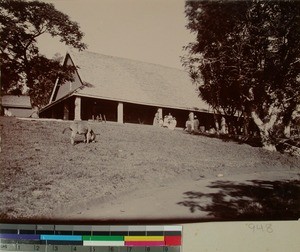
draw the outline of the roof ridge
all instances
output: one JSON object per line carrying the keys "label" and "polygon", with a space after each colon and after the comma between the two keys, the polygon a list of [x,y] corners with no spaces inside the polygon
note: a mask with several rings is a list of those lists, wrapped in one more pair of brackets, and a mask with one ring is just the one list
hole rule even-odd
{"label": "roof ridge", "polygon": [[147,64],[161,67],[166,68],[168,68],[174,70],[185,72],[187,73],[187,71],[183,69],[178,68],[164,65],[157,63],[148,62],[136,59],[127,58],[118,56],[109,55],[97,52],[87,50],[81,51],[80,52],[71,50],[66,52],[71,55],[71,56],[75,54],[80,54],[85,53],[97,55],[106,57],[111,58],[119,59],[124,60],[132,61],[133,62]]}

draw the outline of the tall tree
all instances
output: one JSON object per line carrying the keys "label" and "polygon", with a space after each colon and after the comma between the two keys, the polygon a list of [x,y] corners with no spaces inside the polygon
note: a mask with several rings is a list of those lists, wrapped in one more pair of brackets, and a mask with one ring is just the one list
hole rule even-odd
{"label": "tall tree", "polygon": [[243,20],[247,9],[247,2],[241,2],[240,6],[233,2],[229,2],[225,5],[218,2],[201,2],[191,1],[186,3],[186,15],[189,21],[186,27],[196,34],[196,40],[184,48],[190,53],[182,58],[183,64],[188,69],[193,80],[198,83],[201,97],[210,104],[215,111],[219,113],[224,113],[228,118],[232,118],[238,111],[242,111],[242,105],[240,91],[242,79],[238,77],[242,74],[242,66],[243,62],[241,61],[242,47],[241,41],[237,31],[241,23],[237,23],[237,20]]}
{"label": "tall tree", "polygon": [[33,105],[40,106],[47,104],[47,98],[49,94],[47,90],[52,89],[55,80],[58,75],[63,78],[71,78],[72,69],[68,67],[62,71],[62,66],[56,61],[52,59],[48,59],[39,53],[39,49],[37,45],[37,38],[43,34],[47,33],[54,37],[59,37],[60,41],[79,50],[84,50],[87,46],[82,41],[83,35],[77,23],[73,21],[65,14],[55,9],[54,5],[38,1],[12,0],[1,0],[0,5],[0,34],[1,38],[0,45],[1,54],[0,54],[2,78],[2,92],[6,93],[19,87],[21,85],[28,87],[31,100]]}
{"label": "tall tree", "polygon": [[186,48],[189,54],[183,58],[183,63],[190,72],[191,77],[199,83],[199,89],[203,98],[214,106],[224,109],[224,103],[238,110],[244,111],[246,115],[252,118],[259,129],[263,145],[268,149],[275,149],[271,139],[275,123],[279,120],[286,123],[290,121],[292,112],[299,103],[300,91],[299,79],[300,73],[300,3],[288,1],[257,1],[233,2],[217,1],[211,2],[199,2],[191,1],[186,3],[186,15],[189,21],[186,27],[197,34],[196,42],[189,44]]}

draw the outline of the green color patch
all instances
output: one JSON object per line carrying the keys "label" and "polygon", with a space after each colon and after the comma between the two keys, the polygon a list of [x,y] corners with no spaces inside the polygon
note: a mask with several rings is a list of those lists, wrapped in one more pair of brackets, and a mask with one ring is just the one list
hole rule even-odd
{"label": "green color patch", "polygon": [[82,240],[85,241],[124,241],[124,236],[82,236]]}

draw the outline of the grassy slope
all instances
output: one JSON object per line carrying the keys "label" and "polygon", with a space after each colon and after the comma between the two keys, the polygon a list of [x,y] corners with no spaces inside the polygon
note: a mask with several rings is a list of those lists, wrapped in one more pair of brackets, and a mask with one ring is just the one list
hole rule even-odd
{"label": "grassy slope", "polygon": [[70,144],[70,131],[62,135],[62,131],[70,122],[42,121],[26,121],[13,118],[1,117],[2,146],[0,177],[0,188],[1,192],[0,205],[0,214],[2,218],[49,216],[60,209],[67,209],[101,199],[116,197],[123,193],[143,187],[158,187],[163,184],[171,183],[176,179],[198,179],[202,177],[214,177],[221,172],[226,176],[242,173],[252,173],[258,171],[299,171],[299,157],[293,157],[276,153],[272,153],[245,145],[199,136],[189,135],[180,130],[170,131],[165,129],[142,125],[120,125],[112,123],[96,123],[92,125],[97,134],[96,143],[85,144],[81,142],[83,138],[79,135],[75,147]]}

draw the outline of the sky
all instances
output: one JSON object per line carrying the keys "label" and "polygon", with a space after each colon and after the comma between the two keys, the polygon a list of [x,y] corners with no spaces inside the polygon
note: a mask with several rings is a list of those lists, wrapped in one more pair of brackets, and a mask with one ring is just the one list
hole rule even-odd
{"label": "sky", "polygon": [[[182,47],[193,41],[194,37],[186,28],[187,21],[184,12],[184,0],[45,0],[44,2],[53,3],[58,10],[68,15],[72,21],[79,23],[81,30],[85,35],[83,40],[88,46],[88,51],[114,56],[131,59],[173,67],[182,69],[180,58],[184,53]],[[64,55],[68,48],[54,39],[49,36],[44,36],[38,40],[41,52],[51,57],[57,52]]]}

